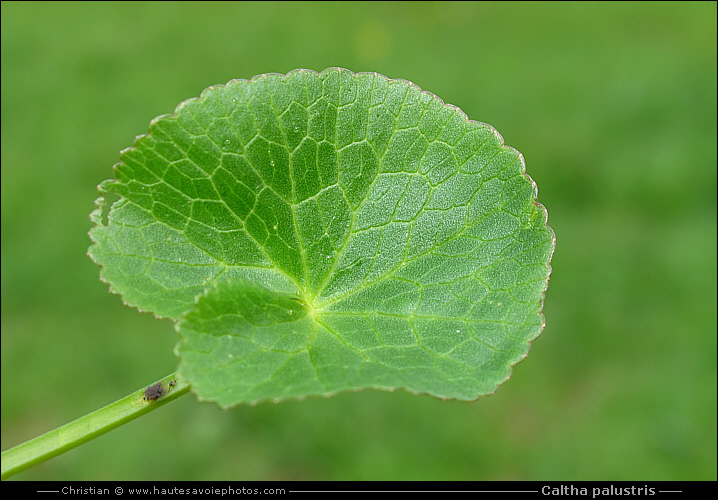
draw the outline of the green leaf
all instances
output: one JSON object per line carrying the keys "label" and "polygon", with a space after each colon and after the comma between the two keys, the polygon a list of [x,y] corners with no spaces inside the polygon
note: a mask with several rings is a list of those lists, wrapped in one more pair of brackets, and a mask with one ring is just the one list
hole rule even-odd
{"label": "green leaf", "polygon": [[[530,342],[543,330],[542,306],[554,244],[545,209],[536,202],[536,186],[525,173],[523,158],[489,125],[469,120],[461,111],[407,81],[333,68],[321,73],[299,69],[286,75],[269,74],[208,88],[199,99],[185,101],[170,115],[154,119],[148,135],[140,136],[115,167],[116,179],[101,183],[90,254],[102,268],[102,278],[131,305],[178,321],[180,372],[201,399],[216,401],[222,406],[371,387],[390,390],[396,388],[448,398],[471,400],[489,393],[510,376],[511,366],[526,356]],[[105,196],[119,195],[105,218]]]}

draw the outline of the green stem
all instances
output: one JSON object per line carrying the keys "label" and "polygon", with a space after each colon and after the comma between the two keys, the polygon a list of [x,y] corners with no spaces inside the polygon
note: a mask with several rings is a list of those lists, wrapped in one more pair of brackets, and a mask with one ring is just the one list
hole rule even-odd
{"label": "green stem", "polygon": [[151,399],[163,392],[161,398],[145,400],[145,387],[115,402],[51,431],[2,452],[1,458],[2,466],[1,479],[5,479],[17,473],[63,453],[79,445],[95,438],[159,407],[189,392],[191,386],[180,377],[178,373],[173,373],[148,387],[161,384],[162,389],[156,388],[147,392]]}

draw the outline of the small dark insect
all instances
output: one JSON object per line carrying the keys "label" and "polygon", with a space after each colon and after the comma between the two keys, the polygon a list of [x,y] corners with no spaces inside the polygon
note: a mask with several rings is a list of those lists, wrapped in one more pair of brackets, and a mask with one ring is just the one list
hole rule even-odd
{"label": "small dark insect", "polygon": [[144,394],[144,399],[147,401],[153,401],[158,399],[164,395],[165,391],[161,383],[157,383],[145,389]]}
{"label": "small dark insect", "polygon": [[173,388],[176,384],[176,380],[172,380],[168,383],[168,387],[170,388]]}

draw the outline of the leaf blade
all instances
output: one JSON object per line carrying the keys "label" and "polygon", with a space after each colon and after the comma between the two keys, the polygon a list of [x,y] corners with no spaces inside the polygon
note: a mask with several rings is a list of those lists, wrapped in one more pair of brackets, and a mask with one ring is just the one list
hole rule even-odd
{"label": "leaf blade", "polygon": [[[502,137],[489,125],[471,121],[457,108],[406,81],[332,68],[321,73],[300,69],[285,75],[270,74],[208,88],[201,97],[179,105],[174,115],[159,117],[116,166],[117,180],[104,183],[100,192],[120,194],[105,225],[96,214],[90,256],[103,267],[103,277],[130,304],[179,321],[181,370],[201,398],[218,401],[221,406],[367,387],[400,388],[441,397],[472,399],[491,392],[511,373],[511,366],[526,355],[530,343],[543,329],[542,307],[555,240],[520,153],[504,145]],[[210,323],[208,305],[223,306],[231,296],[239,319],[253,307],[248,297],[289,300],[306,308],[291,321],[259,326],[235,321]],[[216,357],[201,358],[206,343],[243,329],[250,338],[275,335],[280,344],[258,344],[241,369],[228,369],[221,357],[238,352],[239,333],[230,335]]]}

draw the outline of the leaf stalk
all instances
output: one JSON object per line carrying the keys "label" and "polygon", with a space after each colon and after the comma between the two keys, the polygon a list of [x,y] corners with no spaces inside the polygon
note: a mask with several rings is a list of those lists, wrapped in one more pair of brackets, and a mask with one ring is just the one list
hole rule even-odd
{"label": "leaf stalk", "polygon": [[[37,437],[2,452],[1,456],[2,468],[1,476],[3,480],[31,467],[57,456],[158,408],[189,392],[191,386],[176,372],[115,402]],[[156,395],[161,392],[161,396]]]}

